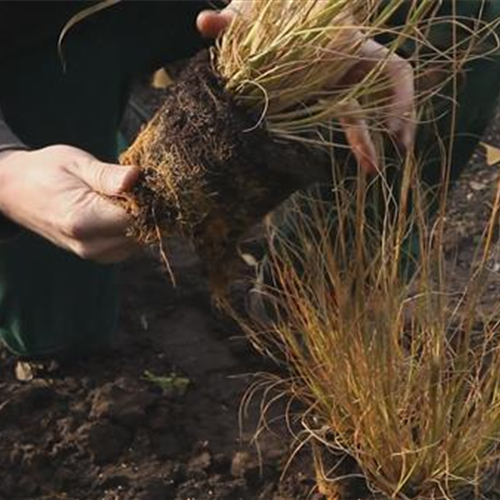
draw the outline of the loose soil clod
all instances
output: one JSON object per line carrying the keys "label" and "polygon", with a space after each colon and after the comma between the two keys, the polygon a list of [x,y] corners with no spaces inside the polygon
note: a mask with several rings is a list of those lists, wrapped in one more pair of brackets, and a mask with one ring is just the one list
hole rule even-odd
{"label": "loose soil clod", "polygon": [[233,271],[238,241],[248,229],[300,187],[301,181],[284,171],[306,171],[306,156],[310,161],[310,152],[300,145],[281,144],[272,140],[263,126],[258,125],[259,117],[253,116],[237,105],[231,95],[224,90],[224,82],[214,71],[207,52],[203,52],[190,63],[171,90],[160,110],[121,159],[122,163],[138,165],[142,170],[142,177],[126,202],[127,209],[134,217],[131,233],[138,241],[148,244],[158,240],[158,230],[165,235],[179,234],[193,242],[198,253],[207,266],[212,288],[216,293],[223,290]]}

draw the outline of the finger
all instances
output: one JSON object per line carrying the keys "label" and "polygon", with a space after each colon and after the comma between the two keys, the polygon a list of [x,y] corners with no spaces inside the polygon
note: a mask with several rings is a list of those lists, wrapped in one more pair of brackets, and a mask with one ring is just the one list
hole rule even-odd
{"label": "finger", "polygon": [[229,26],[234,19],[236,15],[243,15],[249,12],[252,2],[251,0],[233,0],[230,5],[221,11],[215,11],[207,10],[200,13],[197,19],[197,25],[198,29],[202,35],[207,38],[216,38],[222,34]]}
{"label": "finger", "polygon": [[347,140],[360,168],[368,174],[376,174],[379,170],[377,152],[370,134],[368,125],[365,119],[362,118],[362,106],[356,101],[351,101],[344,109],[344,116],[339,119]]}
{"label": "finger", "polygon": [[131,218],[124,208],[116,203],[98,195],[94,195],[88,207],[88,217],[92,222],[89,226],[89,230],[85,237],[90,238],[105,236],[124,236],[130,226]]}
{"label": "finger", "polygon": [[89,191],[78,204],[83,208],[76,213],[69,213],[63,226],[65,235],[73,241],[79,242],[97,239],[104,237],[124,237],[130,224],[130,217],[124,209],[113,202],[93,192]]}
{"label": "finger", "polygon": [[77,176],[91,188],[94,192],[110,196],[116,196],[128,191],[132,188],[138,179],[140,172],[140,168],[133,166],[125,166],[100,162],[94,159],[77,162],[68,166],[68,168],[73,174]]}
{"label": "finger", "polygon": [[417,120],[415,102],[415,89],[413,68],[408,64],[403,64],[396,59],[399,57],[394,55],[395,59],[389,63],[386,69],[389,78],[394,82],[393,87],[393,111],[394,117],[388,120],[388,127],[391,132],[395,134],[399,141],[406,149],[410,149],[415,139],[417,124]]}
{"label": "finger", "polygon": [[415,92],[414,74],[412,66],[409,62],[373,40],[368,40],[364,45],[361,52],[362,57],[368,61],[372,61],[373,66],[382,63],[384,64],[383,70],[390,83],[390,103],[387,109],[389,116],[386,121],[387,126],[389,130],[405,148],[409,149],[414,141],[416,129]]}
{"label": "finger", "polygon": [[204,38],[216,38],[222,34],[228,27],[234,16],[233,11],[225,10],[220,12],[214,11],[204,11],[199,14],[197,18],[197,28]]}

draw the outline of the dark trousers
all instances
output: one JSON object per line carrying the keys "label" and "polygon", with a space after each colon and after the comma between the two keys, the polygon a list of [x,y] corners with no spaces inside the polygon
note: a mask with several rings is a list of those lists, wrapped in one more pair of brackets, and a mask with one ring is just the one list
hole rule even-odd
{"label": "dark trousers", "polygon": [[[0,62],[0,104],[11,127],[30,147],[37,148],[55,144],[67,144],[84,149],[104,161],[116,162],[117,150],[116,141],[118,129],[132,79],[158,67],[167,62],[190,56],[204,45],[195,28],[196,14],[207,5],[200,1],[169,1],[165,2],[122,2],[81,22],[68,33],[63,45],[66,68],[65,72],[57,51],[58,31],[41,43],[27,47]],[[52,245],[34,234],[24,231],[18,238],[0,244],[0,337],[10,350],[20,355],[36,357],[71,351],[80,353],[106,342],[115,330],[119,303],[117,281],[118,267],[100,265],[85,261]]]}

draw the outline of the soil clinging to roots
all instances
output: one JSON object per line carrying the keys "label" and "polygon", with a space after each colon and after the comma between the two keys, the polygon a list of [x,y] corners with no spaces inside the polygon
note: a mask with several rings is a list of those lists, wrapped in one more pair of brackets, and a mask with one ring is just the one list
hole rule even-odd
{"label": "soil clinging to roots", "polygon": [[223,79],[214,72],[208,52],[203,52],[193,59],[172,87],[160,110],[140,134],[135,142],[121,158],[123,164],[138,165],[142,171],[140,180],[124,204],[133,216],[131,233],[138,241],[148,244],[158,241],[159,235],[179,234],[192,242],[207,268],[213,290],[221,292],[231,277],[236,259],[238,242],[245,232],[302,185],[304,180],[291,175],[287,172],[303,172],[307,178],[307,162],[311,160],[309,152],[303,146],[279,143],[272,140],[258,116],[253,116],[236,103],[230,94],[225,91]]}

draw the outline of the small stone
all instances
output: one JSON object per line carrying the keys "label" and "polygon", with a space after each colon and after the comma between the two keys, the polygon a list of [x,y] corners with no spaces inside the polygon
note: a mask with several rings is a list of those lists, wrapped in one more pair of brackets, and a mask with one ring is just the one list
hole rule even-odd
{"label": "small stone", "polygon": [[22,362],[18,362],[16,365],[14,370],[16,379],[22,382],[29,382],[35,378],[34,371],[29,363]]}
{"label": "small stone", "polygon": [[475,191],[481,191],[487,188],[487,185],[480,183],[476,181],[470,181],[469,186],[470,184],[471,189]]}
{"label": "small stone", "polygon": [[251,455],[247,452],[241,451],[234,454],[231,465],[231,475],[235,478],[244,478],[247,467],[251,464]]}
{"label": "small stone", "polygon": [[59,370],[60,366],[58,362],[54,360],[46,360],[48,361],[35,362],[19,361],[17,362],[14,370],[17,380],[21,382],[30,382],[36,379],[41,379],[53,377]]}
{"label": "small stone", "polygon": [[203,472],[207,471],[210,467],[212,463],[212,459],[211,455],[209,451],[205,450],[198,455],[191,459],[188,464],[187,469],[189,474],[199,472]]}

